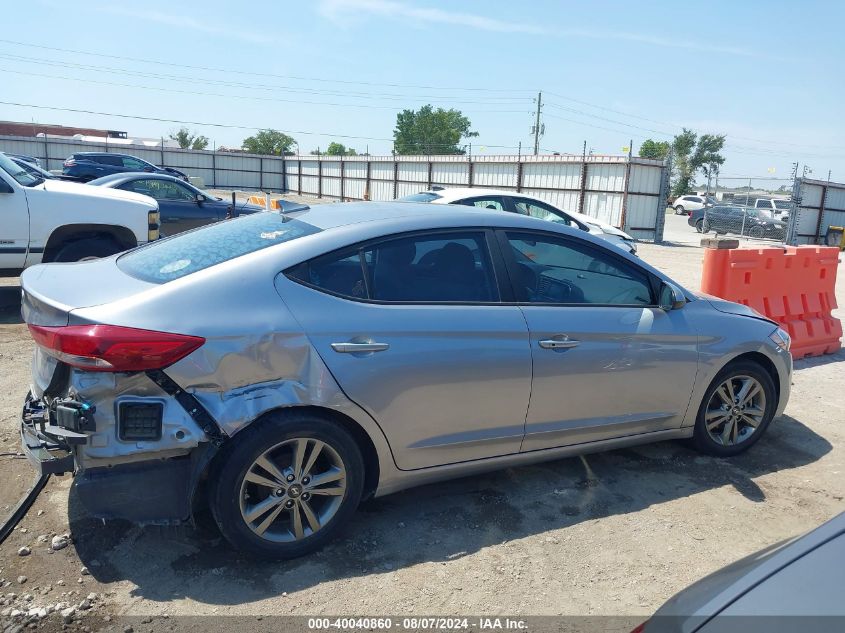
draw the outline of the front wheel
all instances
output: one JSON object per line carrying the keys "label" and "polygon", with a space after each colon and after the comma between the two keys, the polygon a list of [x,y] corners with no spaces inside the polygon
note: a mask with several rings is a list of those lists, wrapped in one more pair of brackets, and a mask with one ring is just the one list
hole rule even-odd
{"label": "front wheel", "polygon": [[748,232],[748,237],[756,239],[760,239],[764,237],[764,231],[763,227],[759,226],[752,226]]}
{"label": "front wheel", "polygon": [[364,466],[360,451],[351,435],[337,424],[312,414],[289,413],[269,415],[234,438],[219,458],[219,464],[212,476],[210,495],[211,511],[223,535],[234,547],[264,559],[289,559],[310,553],[332,540],[356,510],[362,494],[364,479]]}
{"label": "front wheel", "polygon": [[776,389],[771,376],[757,363],[745,361],[731,364],[718,374],[706,392],[696,420],[693,439],[695,446],[703,452],[717,456],[732,456],[743,452],[752,446],[766,430],[776,410]]}

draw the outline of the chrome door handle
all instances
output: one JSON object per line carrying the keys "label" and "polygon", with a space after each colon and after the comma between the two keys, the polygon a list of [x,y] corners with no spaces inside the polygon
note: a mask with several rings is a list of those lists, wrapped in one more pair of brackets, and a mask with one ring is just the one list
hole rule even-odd
{"label": "chrome door handle", "polygon": [[546,349],[567,349],[576,347],[580,344],[579,340],[572,339],[565,335],[561,335],[548,339],[540,340],[538,343],[541,348]]}
{"label": "chrome door handle", "polygon": [[341,343],[330,343],[333,350],[339,353],[364,353],[385,351],[389,349],[389,344],[385,343],[378,343],[374,342],[370,343],[360,342],[345,342]]}

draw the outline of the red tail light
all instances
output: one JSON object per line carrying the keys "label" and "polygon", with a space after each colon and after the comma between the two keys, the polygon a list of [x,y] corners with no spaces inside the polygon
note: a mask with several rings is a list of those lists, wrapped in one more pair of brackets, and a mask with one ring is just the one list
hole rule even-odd
{"label": "red tail light", "polygon": [[88,371],[111,372],[131,372],[165,368],[183,358],[204,344],[205,339],[200,337],[108,325],[86,325],[53,327],[28,325],[34,340],[47,353],[68,364]]}

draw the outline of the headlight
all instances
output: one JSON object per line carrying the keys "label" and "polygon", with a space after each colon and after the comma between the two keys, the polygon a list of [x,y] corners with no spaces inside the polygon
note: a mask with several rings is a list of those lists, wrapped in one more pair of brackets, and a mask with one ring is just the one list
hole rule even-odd
{"label": "headlight", "polygon": [[791,337],[786,331],[778,327],[775,331],[770,334],[769,338],[781,349],[786,352],[790,351],[791,341]]}

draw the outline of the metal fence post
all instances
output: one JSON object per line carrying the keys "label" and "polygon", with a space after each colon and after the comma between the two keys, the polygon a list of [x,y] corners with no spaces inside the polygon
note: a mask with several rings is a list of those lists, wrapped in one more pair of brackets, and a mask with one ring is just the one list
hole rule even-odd
{"label": "metal fence post", "polygon": [[370,189],[371,183],[371,162],[368,156],[366,165],[365,188],[363,196],[364,200],[371,200],[371,193]]}
{"label": "metal fence post", "polygon": [[161,138],[160,154],[161,160],[161,167],[165,167],[164,144],[164,139],[162,136]]}
{"label": "metal fence post", "polygon": [[343,157],[342,155],[340,158],[340,200],[343,201],[345,200],[345,171]]}
{"label": "metal fence post", "polygon": [[285,156],[285,152],[283,149],[281,156],[281,192],[288,192],[287,184],[286,161]]}
{"label": "metal fence post", "polygon": [[49,157],[49,149],[47,135],[45,132],[44,139],[44,144],[45,160],[44,169],[48,171],[50,170],[49,162],[50,158]]}
{"label": "metal fence post", "polygon": [[298,170],[297,175],[298,191],[298,195],[302,196],[302,160],[298,158]]}
{"label": "metal fence post", "polygon": [[823,217],[825,210],[828,187],[827,185],[822,185],[821,190],[821,198],[816,227],[816,234],[814,243],[818,245],[821,238],[821,229],[823,222]]}
{"label": "metal fence post", "polygon": [[216,143],[212,151],[212,188],[217,188],[216,171]]}
{"label": "metal fence post", "polygon": [[433,163],[429,157],[428,163],[427,184],[427,188],[430,190],[433,184]]}
{"label": "metal fence post", "polygon": [[317,158],[318,166],[318,186],[317,197],[322,199],[322,160],[319,154]]}
{"label": "metal fence post", "polygon": [[523,172],[523,164],[521,156],[518,156],[517,166],[516,187],[516,192],[522,192]]}
{"label": "metal fence post", "polygon": [[627,160],[625,175],[623,187],[624,187],[622,205],[620,216],[620,228],[624,231],[626,230],[627,210],[630,186],[631,164],[632,158],[630,148]]}
{"label": "metal fence post", "polygon": [[470,156],[468,163],[468,187],[473,187],[474,175],[474,162]]}
{"label": "metal fence post", "polygon": [[398,182],[399,162],[394,155],[393,162],[394,167],[393,172],[393,187],[392,198],[395,199],[398,197]]}
{"label": "metal fence post", "polygon": [[587,166],[586,157],[583,157],[582,162],[581,178],[579,195],[579,199],[578,212],[584,214],[584,207],[586,191],[587,175]]}
{"label": "metal fence post", "polygon": [[259,190],[263,191],[264,190],[263,181],[264,172],[263,167],[263,162],[264,158],[263,157],[259,157]]}

